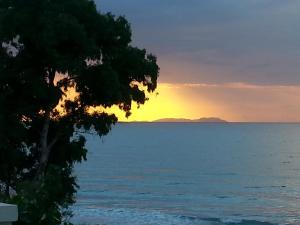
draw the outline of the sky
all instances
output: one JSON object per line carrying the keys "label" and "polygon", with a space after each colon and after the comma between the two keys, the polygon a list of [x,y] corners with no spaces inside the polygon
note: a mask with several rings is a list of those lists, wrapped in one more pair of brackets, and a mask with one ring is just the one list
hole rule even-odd
{"label": "sky", "polygon": [[[133,35],[132,45],[144,48],[158,57],[158,63],[161,68],[157,93],[152,94],[149,101],[138,110],[134,106],[132,115],[129,120],[144,120],[148,121],[169,117],[194,119],[202,117],[219,117],[228,121],[255,122],[300,122],[300,31],[298,23],[300,19],[300,0],[294,0],[130,0],[96,0],[97,7],[102,12],[111,12],[116,15],[124,15],[131,24]],[[117,113],[121,120],[126,120],[123,114]]]}

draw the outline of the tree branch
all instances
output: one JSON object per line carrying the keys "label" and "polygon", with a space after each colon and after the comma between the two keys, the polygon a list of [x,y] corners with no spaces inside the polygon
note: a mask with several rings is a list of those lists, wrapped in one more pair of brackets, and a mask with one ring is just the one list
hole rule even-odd
{"label": "tree branch", "polygon": [[58,133],[48,145],[47,148],[50,152],[51,150],[58,140],[60,135]]}

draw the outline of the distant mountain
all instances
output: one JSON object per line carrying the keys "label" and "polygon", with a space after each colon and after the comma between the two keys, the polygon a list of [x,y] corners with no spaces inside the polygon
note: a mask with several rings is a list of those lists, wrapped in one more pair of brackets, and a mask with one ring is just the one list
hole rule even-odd
{"label": "distant mountain", "polygon": [[220,123],[225,123],[229,121],[227,121],[219,118],[213,117],[204,118],[206,117],[202,118],[198,119],[192,121],[194,122],[205,122]]}
{"label": "distant mountain", "polygon": [[207,118],[202,118],[193,120],[189,119],[181,118],[167,118],[159,119],[152,122],[191,122],[208,123],[224,123],[228,122],[219,118],[211,117]]}
{"label": "distant mountain", "polygon": [[155,120],[152,122],[193,122],[193,120],[181,118],[163,118],[161,119]]}

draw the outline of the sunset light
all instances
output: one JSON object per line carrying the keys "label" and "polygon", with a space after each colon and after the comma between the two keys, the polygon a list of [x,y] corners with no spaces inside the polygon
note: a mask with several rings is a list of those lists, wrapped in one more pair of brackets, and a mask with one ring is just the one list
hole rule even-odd
{"label": "sunset light", "polygon": [[300,0],[78,0],[0,0],[0,225],[211,225],[300,225],[300,28]]}

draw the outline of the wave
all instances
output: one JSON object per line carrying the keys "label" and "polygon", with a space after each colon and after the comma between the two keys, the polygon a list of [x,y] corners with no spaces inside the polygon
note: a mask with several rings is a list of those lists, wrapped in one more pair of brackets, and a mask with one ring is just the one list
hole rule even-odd
{"label": "wave", "polygon": [[77,225],[82,224],[90,224],[123,225],[277,225],[271,223],[253,220],[247,220],[235,218],[231,219],[209,218],[193,216],[175,215],[156,210],[126,209],[121,209],[101,208],[97,207],[93,208],[85,208],[79,207],[74,209],[74,217],[72,220],[73,223]]}

